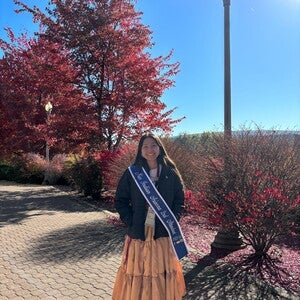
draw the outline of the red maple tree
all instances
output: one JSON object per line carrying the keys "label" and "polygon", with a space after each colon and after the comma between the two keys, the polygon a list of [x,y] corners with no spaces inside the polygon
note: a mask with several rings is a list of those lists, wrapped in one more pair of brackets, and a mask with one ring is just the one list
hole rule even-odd
{"label": "red maple tree", "polygon": [[103,144],[109,150],[115,150],[122,141],[134,138],[149,130],[161,130],[165,133],[171,132],[172,128],[179,120],[173,120],[171,116],[174,109],[166,110],[166,106],[160,99],[164,91],[174,84],[172,77],[178,72],[179,64],[169,62],[172,56],[172,52],[165,57],[161,56],[154,58],[147,52],[152,46],[150,28],[141,23],[141,13],[136,11],[132,0],[78,0],[74,1],[52,0],[45,13],[36,7],[30,9],[26,4],[15,0],[15,3],[22,7],[20,11],[24,10],[32,13],[36,21],[40,22],[44,29],[41,36],[50,41],[61,44],[68,52],[68,58],[79,73],[79,79],[78,86],[83,89],[87,101],[92,110],[89,116],[91,121],[97,123],[97,131],[95,132],[93,148]]}
{"label": "red maple tree", "polygon": [[[77,70],[70,63],[66,52],[59,43],[54,43],[41,37],[37,39],[28,38],[24,35],[17,39],[11,30],[7,29],[11,42],[0,41],[0,46],[4,53],[4,57],[0,60],[1,72],[0,82],[1,86],[0,108],[2,125],[0,130],[3,141],[0,149],[2,154],[22,151],[40,153],[44,152],[46,139],[52,149],[52,154],[72,151],[77,147],[87,142],[89,135],[86,134],[93,125],[86,117],[89,108],[84,98],[83,92],[76,86]],[[45,104],[50,100],[54,109],[48,119],[45,109]]]}

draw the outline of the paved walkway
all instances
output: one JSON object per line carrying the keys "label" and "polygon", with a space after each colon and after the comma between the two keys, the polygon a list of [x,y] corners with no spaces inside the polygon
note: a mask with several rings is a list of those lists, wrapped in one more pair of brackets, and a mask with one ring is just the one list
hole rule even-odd
{"label": "paved walkway", "polygon": [[[0,292],[0,299],[101,299],[111,299],[113,284],[116,272],[120,262],[125,232],[123,228],[117,228],[106,222],[109,212],[97,210],[79,199],[78,194],[68,192],[52,186],[23,185],[0,181]],[[228,278],[228,266],[221,266],[216,273],[216,262],[203,259],[201,264],[195,265],[185,259],[183,263],[188,290],[187,299],[299,299],[284,292],[279,292],[272,287],[249,280],[241,286],[241,281]]]}

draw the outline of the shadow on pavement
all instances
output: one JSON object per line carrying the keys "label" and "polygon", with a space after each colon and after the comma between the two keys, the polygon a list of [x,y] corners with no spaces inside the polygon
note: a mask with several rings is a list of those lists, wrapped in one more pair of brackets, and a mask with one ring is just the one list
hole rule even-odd
{"label": "shadow on pavement", "polygon": [[75,226],[60,230],[54,231],[47,235],[32,241],[32,245],[29,250],[30,259],[34,261],[45,263],[60,263],[63,261],[75,262],[76,261],[107,256],[119,255],[122,251],[125,237],[125,228],[114,228],[105,221],[96,221]]}
{"label": "shadow on pavement", "polygon": [[[3,186],[0,192],[0,227],[10,224],[18,223],[29,217],[33,217],[32,211],[41,211],[34,215],[45,214],[51,214],[51,212],[62,211],[67,212],[86,212],[95,211],[95,209],[83,203],[78,204],[79,196],[74,193],[70,193],[60,192],[57,188],[50,186],[23,186],[19,189],[13,190],[7,190],[7,192]],[[70,199],[72,199],[72,205],[70,205]]]}

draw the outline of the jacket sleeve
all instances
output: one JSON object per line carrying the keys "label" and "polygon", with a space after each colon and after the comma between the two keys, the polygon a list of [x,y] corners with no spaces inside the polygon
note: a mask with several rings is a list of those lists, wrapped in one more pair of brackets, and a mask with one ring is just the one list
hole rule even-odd
{"label": "jacket sleeve", "polygon": [[130,190],[130,174],[128,170],[126,170],[122,176],[118,184],[115,197],[115,201],[114,205],[116,209],[119,214],[122,221],[129,227],[132,223],[132,209],[130,195],[131,195]]}
{"label": "jacket sleeve", "polygon": [[183,184],[181,180],[174,170],[174,197],[173,208],[173,212],[177,220],[179,221],[182,214],[184,210],[184,193]]}

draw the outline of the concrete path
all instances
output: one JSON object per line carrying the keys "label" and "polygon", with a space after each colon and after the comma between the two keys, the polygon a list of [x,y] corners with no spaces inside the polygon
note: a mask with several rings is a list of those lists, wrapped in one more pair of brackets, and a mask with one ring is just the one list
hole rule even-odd
{"label": "concrete path", "polygon": [[88,206],[78,202],[77,194],[71,194],[50,186],[28,186],[3,183],[0,187],[1,198],[0,237],[1,252],[0,259],[0,299],[111,299],[114,276],[120,262],[120,257],[124,236],[124,229],[112,228],[106,221],[107,216],[105,212],[98,211]]}
{"label": "concrete path", "polygon": [[[116,272],[120,262],[125,232],[124,228],[114,227],[107,222],[109,213],[103,210],[99,211],[81,200],[78,194],[62,190],[58,187],[31,185],[23,185],[0,181],[0,293],[0,300],[15,299],[111,299],[112,290]],[[216,262],[204,258],[200,264],[194,265],[186,258],[183,262],[188,291],[186,299],[287,299],[299,299],[283,291],[279,291],[270,286],[259,283],[254,280],[241,284],[241,279],[228,278],[227,266],[221,267],[216,273]]]}

